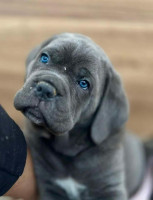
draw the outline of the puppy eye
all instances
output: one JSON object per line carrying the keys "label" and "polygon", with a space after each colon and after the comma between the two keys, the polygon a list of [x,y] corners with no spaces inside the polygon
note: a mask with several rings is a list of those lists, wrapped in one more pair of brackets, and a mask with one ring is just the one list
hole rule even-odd
{"label": "puppy eye", "polygon": [[81,80],[79,81],[78,82],[78,83],[82,89],[87,90],[88,89],[90,85],[88,81],[86,80]]}
{"label": "puppy eye", "polygon": [[41,55],[40,62],[44,63],[48,63],[49,59],[49,57],[46,53],[42,53]]}

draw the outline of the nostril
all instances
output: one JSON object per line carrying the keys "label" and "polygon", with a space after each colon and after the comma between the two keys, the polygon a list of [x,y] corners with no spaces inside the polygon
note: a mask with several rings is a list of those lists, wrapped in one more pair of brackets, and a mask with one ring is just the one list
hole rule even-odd
{"label": "nostril", "polygon": [[50,84],[43,81],[39,82],[38,82],[36,86],[36,91],[35,89],[36,96],[43,100],[50,100],[54,97],[55,97],[57,93],[56,94],[56,90],[55,87]]}
{"label": "nostril", "polygon": [[42,91],[42,87],[39,85],[38,84],[37,91],[41,92],[39,91]]}
{"label": "nostril", "polygon": [[48,99],[52,98],[53,97],[51,93],[50,92],[46,92],[48,93],[46,94]]}

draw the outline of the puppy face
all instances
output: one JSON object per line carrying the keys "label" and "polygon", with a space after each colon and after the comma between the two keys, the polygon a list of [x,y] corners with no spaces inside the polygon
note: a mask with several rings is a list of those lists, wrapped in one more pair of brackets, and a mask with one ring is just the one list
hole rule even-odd
{"label": "puppy face", "polygon": [[27,70],[25,83],[22,89],[16,94],[14,103],[16,108],[24,113],[25,116],[33,123],[39,126],[43,126],[44,127],[54,134],[62,134],[72,129],[76,123],[86,123],[95,111],[98,105],[103,92],[104,85],[106,76],[106,72],[104,63],[106,56],[98,46],[87,37],[77,34],[61,34],[46,41],[31,52],[27,60]]}
{"label": "puppy face", "polygon": [[38,46],[29,54],[26,63],[27,69],[25,83],[22,89],[16,94],[14,102],[15,107],[19,110],[35,125],[44,127],[49,132],[56,135],[67,133],[77,124],[86,127],[90,127],[90,132],[92,140],[97,144],[100,144],[108,135],[119,131],[125,123],[128,117],[128,103],[120,77],[113,67],[107,56],[100,47],[87,37],[79,34],[74,34],[67,33],[63,34],[57,35]]}

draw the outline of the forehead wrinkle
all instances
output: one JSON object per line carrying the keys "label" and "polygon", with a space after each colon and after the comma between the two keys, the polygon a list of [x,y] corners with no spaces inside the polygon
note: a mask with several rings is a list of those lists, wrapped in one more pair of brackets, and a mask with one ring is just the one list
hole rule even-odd
{"label": "forehead wrinkle", "polygon": [[94,55],[97,55],[95,51],[96,50],[92,48],[92,46],[83,41],[82,42],[81,40],[80,45],[79,44],[75,50],[74,50],[72,55],[73,55],[75,61],[80,64],[82,63],[82,64],[86,63],[84,64],[91,64],[95,62],[96,61],[96,57],[98,57]]}
{"label": "forehead wrinkle", "polygon": [[85,67],[81,67],[83,68],[79,69],[79,75],[82,76],[89,77],[87,76],[93,77],[92,72],[91,74],[90,70]]}
{"label": "forehead wrinkle", "polygon": [[76,43],[71,43],[73,42],[69,41],[66,42],[62,40],[60,42],[59,40],[54,42],[53,42],[48,45],[47,45],[46,49],[48,48],[49,50],[48,51],[52,54],[50,55],[54,58],[55,62],[55,65],[57,61],[57,64],[72,64],[73,62],[73,55],[72,57],[73,51],[74,51],[76,47]]}
{"label": "forehead wrinkle", "polygon": [[59,49],[57,50],[62,49],[70,49],[71,48],[72,49],[73,47],[73,51],[78,45],[78,40],[74,39],[76,40],[70,40],[70,38],[58,38],[54,40],[49,43],[46,47],[50,48],[54,47],[53,48]]}
{"label": "forehead wrinkle", "polygon": [[[93,45],[89,43],[87,43],[87,41],[73,37],[71,38],[58,38],[53,41],[52,41],[44,48],[50,53],[53,58],[52,62],[56,64],[73,65],[71,66],[80,65],[95,65],[96,57],[96,52],[94,47],[93,49]],[[48,51],[47,49],[48,47]]]}
{"label": "forehead wrinkle", "polygon": [[61,61],[62,57],[59,49],[55,47],[52,47],[48,45],[49,46],[46,46],[43,50],[43,52],[47,52],[50,56],[51,57],[51,61],[55,64],[56,64]]}

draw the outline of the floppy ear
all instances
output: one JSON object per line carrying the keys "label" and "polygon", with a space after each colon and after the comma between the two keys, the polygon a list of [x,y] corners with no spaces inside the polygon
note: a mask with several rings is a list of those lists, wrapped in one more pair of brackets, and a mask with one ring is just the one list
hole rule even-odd
{"label": "floppy ear", "polygon": [[27,57],[26,62],[26,66],[28,66],[30,62],[34,59],[40,50],[41,49],[40,45],[38,46],[37,46],[31,50]]}
{"label": "floppy ear", "polygon": [[122,85],[121,80],[118,74],[113,68],[111,64],[112,63],[107,63],[106,69],[108,69],[105,82],[105,86],[103,94],[101,98],[101,100],[91,128],[91,136],[93,140],[96,144],[99,144],[107,138],[109,134],[113,134],[113,132],[119,131],[123,126],[128,118],[129,109],[127,99]]}
{"label": "floppy ear", "polygon": [[46,40],[41,44],[32,49],[28,55],[26,61],[26,66],[28,66],[30,62],[34,59],[41,49],[47,45],[56,38],[55,36]]}

